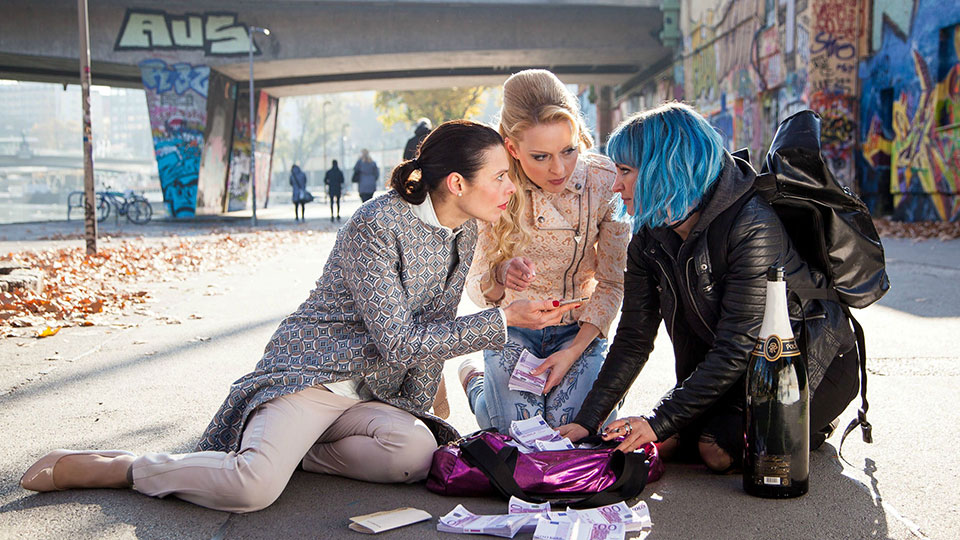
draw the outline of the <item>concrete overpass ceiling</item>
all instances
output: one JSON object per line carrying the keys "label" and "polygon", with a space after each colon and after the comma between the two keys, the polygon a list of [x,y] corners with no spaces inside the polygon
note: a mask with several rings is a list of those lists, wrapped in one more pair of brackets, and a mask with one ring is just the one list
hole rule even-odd
{"label": "concrete overpass ceiling", "polygon": [[[192,1],[99,0],[89,3],[93,83],[139,87],[138,61],[158,57],[169,63],[205,64],[239,81],[248,79],[246,27],[252,25],[271,28],[271,36],[256,36],[255,77],[259,86],[278,96],[370,89],[407,89],[499,83],[511,73],[531,66],[553,69],[567,82],[621,85],[671,54],[655,37],[662,26],[658,0],[476,0],[468,2],[355,0],[351,2],[316,0],[285,0],[267,3],[247,1]],[[0,19],[0,77],[55,82],[77,82],[77,49],[76,2],[72,0],[4,0],[6,16]]]}

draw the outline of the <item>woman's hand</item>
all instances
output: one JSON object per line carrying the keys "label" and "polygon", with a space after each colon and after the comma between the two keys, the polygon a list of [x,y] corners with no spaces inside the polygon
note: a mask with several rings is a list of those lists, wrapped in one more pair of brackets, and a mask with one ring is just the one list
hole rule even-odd
{"label": "woman's hand", "polygon": [[517,291],[524,291],[534,280],[536,276],[536,266],[530,259],[521,256],[509,259],[499,264],[495,270],[495,282],[509,289]]}
{"label": "woman's hand", "polygon": [[623,434],[624,439],[616,449],[625,453],[634,451],[645,443],[657,442],[657,437],[646,419],[642,417],[628,417],[613,421],[607,426],[602,434],[603,440],[611,440]]}
{"label": "woman's hand", "polygon": [[[599,327],[584,321],[574,339],[565,347],[546,358],[543,363],[532,371],[531,374],[537,376],[543,373],[547,370],[551,370],[545,385],[543,393],[545,395],[560,383],[573,364],[581,357],[586,349],[600,333]],[[579,308],[583,304],[577,303],[573,308]]]}
{"label": "woman's hand", "polygon": [[548,357],[538,367],[531,371],[531,375],[538,376],[548,370],[550,370],[547,380],[544,387],[543,394],[545,395],[552,389],[559,384],[571,367],[576,361],[581,356],[582,352],[573,347],[567,347],[556,352]]}
{"label": "woman's hand", "polygon": [[534,301],[530,300],[516,300],[503,309],[509,326],[538,330],[546,327],[560,324],[564,314],[574,308],[576,304],[569,304],[561,306],[559,301],[555,300]]}
{"label": "woman's hand", "polygon": [[557,431],[561,436],[566,437],[572,442],[576,442],[588,436],[589,434],[588,430],[579,424],[573,423],[568,423],[560,426]]}

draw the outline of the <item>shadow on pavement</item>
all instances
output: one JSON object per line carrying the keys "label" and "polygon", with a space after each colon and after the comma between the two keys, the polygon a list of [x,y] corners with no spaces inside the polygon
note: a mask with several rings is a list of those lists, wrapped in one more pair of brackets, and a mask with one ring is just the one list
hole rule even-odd
{"label": "shadow on pavement", "polygon": [[[380,535],[392,539],[456,538],[436,531],[436,519],[460,504],[477,513],[505,513],[507,504],[498,498],[446,498],[427,491],[423,485],[380,485],[297,471],[279,499],[267,509],[250,514],[236,515],[204,509],[172,498],[159,502],[129,491],[115,490],[77,491],[26,496],[0,508],[0,512],[24,512],[58,506],[97,505],[105,520],[99,527],[121,522],[133,529],[137,538],[218,538],[241,539],[272,538],[358,538],[346,528],[352,516],[409,505],[429,511],[435,519]],[[811,455],[811,491],[801,498],[788,500],[755,499],[742,492],[740,475],[711,475],[703,466],[670,464],[662,480],[646,487],[641,498],[649,503],[654,524],[648,539],[729,538],[888,538],[887,514],[870,492],[870,488],[844,475],[834,447],[827,445]],[[515,537],[525,539],[533,535],[527,534]]]}

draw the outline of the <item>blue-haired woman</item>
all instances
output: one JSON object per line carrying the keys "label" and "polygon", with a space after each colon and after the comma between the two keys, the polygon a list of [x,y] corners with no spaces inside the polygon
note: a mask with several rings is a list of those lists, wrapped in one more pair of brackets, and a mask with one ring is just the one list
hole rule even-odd
{"label": "blue-haired woman", "polygon": [[[711,470],[726,471],[739,465],[743,445],[744,377],[749,353],[761,325],[765,302],[765,271],[771,264],[785,267],[788,288],[815,287],[824,279],[799,257],[775,211],[751,190],[755,174],[749,164],[724,151],[720,135],[694,109],[680,103],[669,103],[627,119],[612,133],[606,152],[617,163],[618,175],[614,190],[621,194],[624,215],[632,222],[634,235],[628,248],[621,319],[604,366],[573,423],[559,429],[575,441],[598,429],[606,416],[625,395],[651,353],[659,324],[663,321],[674,348],[677,383],[646,416],[617,419],[607,427],[607,437],[626,435],[620,449],[628,452],[647,442],[657,442],[665,458],[679,451],[683,457],[702,460]],[[811,396],[811,448],[817,448],[832,431],[832,423],[854,397],[858,388],[856,347],[850,324],[836,303],[812,301],[807,306],[807,356]],[[801,305],[790,302],[791,320],[801,319]],[[722,256],[726,263],[713,265]]]}

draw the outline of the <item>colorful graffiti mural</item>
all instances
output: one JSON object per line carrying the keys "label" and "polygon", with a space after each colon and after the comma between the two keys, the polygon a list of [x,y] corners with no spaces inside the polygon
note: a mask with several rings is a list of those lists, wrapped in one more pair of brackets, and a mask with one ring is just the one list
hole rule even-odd
{"label": "colorful graffiti mural", "polygon": [[822,151],[838,181],[845,185],[855,187],[854,159],[857,82],[856,77],[857,49],[859,33],[858,22],[860,18],[857,4],[844,0],[819,0],[810,7],[812,27],[809,54],[808,78],[809,106],[822,116]]}
{"label": "colorful graffiti mural", "polygon": [[163,197],[169,215],[173,217],[188,217],[196,215],[197,185],[207,114],[207,96],[210,67],[180,63],[170,64],[161,59],[148,59],[139,64],[146,97]]}
{"label": "colorful graffiti mural", "polygon": [[720,1],[713,0],[692,3],[683,30],[686,36],[685,47],[689,50],[680,81],[684,88],[683,96],[706,116],[723,136],[725,145],[731,150],[748,146],[756,157],[764,140],[772,136],[771,130],[761,128],[762,109],[760,93],[768,87],[778,85],[786,74],[779,52],[777,29],[775,25],[762,32],[763,22],[755,15],[765,11],[765,0]]}
{"label": "colorful graffiti mural", "polygon": [[[844,0],[692,0],[681,4],[682,45],[672,70],[665,69],[643,88],[640,98],[629,102],[633,106],[652,106],[664,99],[679,98],[690,102],[721,132],[729,149],[748,147],[759,162],[779,121],[807,107],[816,110],[822,117],[822,150],[838,181],[856,189],[875,213],[893,212],[895,218],[906,220],[960,220],[960,54],[960,2],[940,0],[867,0],[861,3]],[[669,76],[680,91],[670,92]]]}
{"label": "colorful graffiti mural", "polygon": [[[240,95],[237,100],[236,113],[227,184],[227,211],[243,210],[249,208],[252,187],[249,174],[250,168],[251,144],[249,114],[249,103],[246,95]],[[258,208],[264,207],[267,202],[267,196],[269,192],[270,170],[278,107],[278,99],[258,90],[256,108],[256,140],[256,160],[257,198]]]}
{"label": "colorful graffiti mural", "polygon": [[[862,144],[859,166],[864,187],[872,195],[866,199],[873,204],[882,199],[885,191],[891,192],[895,218],[908,221],[929,220],[960,221],[960,120],[957,113],[960,109],[960,3],[929,0],[916,0],[908,8],[881,1],[874,2],[874,24],[882,24],[883,28],[872,28],[872,42],[876,44],[878,35],[883,36],[873,55],[860,63],[859,76],[863,84],[860,100],[861,118],[858,134]],[[900,14],[896,19],[877,18],[878,12]],[[912,21],[903,13],[913,13]]]}

